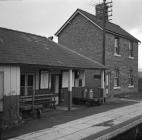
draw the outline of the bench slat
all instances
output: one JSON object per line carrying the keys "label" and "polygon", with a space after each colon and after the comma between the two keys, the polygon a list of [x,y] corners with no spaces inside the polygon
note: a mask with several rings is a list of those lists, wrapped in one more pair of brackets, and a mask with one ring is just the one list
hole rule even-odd
{"label": "bench slat", "polygon": [[[50,106],[55,106],[56,101],[55,100],[55,96],[56,98],[57,94],[51,93],[49,94],[35,94],[34,97],[34,99],[32,95],[24,96],[20,96],[20,109],[23,110],[29,110],[33,109],[34,106],[34,109],[37,108],[42,108],[44,104],[50,104]],[[34,105],[33,104],[34,102]]]}

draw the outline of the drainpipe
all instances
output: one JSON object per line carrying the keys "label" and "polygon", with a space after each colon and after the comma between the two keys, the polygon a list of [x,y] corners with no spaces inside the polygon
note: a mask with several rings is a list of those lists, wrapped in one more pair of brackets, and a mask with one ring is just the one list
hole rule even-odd
{"label": "drainpipe", "polygon": [[72,105],[72,69],[70,69],[68,73],[68,111],[71,111]]}
{"label": "drainpipe", "polygon": [[101,87],[103,90],[103,98],[105,98],[105,81],[104,77],[105,73],[105,70],[102,70],[101,73]]}

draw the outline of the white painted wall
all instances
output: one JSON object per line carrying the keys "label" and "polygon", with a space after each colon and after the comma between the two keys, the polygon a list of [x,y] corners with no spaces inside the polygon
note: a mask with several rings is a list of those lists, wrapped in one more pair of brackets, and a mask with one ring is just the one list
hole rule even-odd
{"label": "white painted wall", "polygon": [[4,72],[4,95],[7,96],[16,95],[20,95],[20,67],[18,66],[0,66],[0,72]]}

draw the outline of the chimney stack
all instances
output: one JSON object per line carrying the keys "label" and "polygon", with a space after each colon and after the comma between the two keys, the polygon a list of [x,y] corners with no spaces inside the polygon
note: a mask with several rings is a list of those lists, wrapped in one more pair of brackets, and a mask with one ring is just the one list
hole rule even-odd
{"label": "chimney stack", "polygon": [[[103,11],[104,5],[104,3],[99,3],[101,4],[97,4],[95,8],[96,8],[96,16],[99,20],[103,20],[104,16],[103,13],[104,15]],[[105,8],[105,20],[108,21],[109,20],[108,17],[108,8],[107,3],[105,6],[106,10]]]}

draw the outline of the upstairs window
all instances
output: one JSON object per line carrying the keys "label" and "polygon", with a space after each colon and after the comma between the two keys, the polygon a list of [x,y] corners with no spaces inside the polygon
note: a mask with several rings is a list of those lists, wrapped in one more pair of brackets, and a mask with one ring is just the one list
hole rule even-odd
{"label": "upstairs window", "polygon": [[115,38],[114,47],[114,54],[116,55],[120,55],[120,47],[119,38],[117,37]]}
{"label": "upstairs window", "polygon": [[128,86],[134,86],[134,81],[133,70],[129,70],[129,74],[128,79],[129,83]]}
{"label": "upstairs window", "polygon": [[133,42],[129,42],[129,58],[133,58],[134,57],[133,50]]}
{"label": "upstairs window", "polygon": [[114,77],[114,87],[119,87],[120,86],[120,82],[119,78],[120,80],[119,70],[120,69],[116,68],[114,74],[115,74]]}

